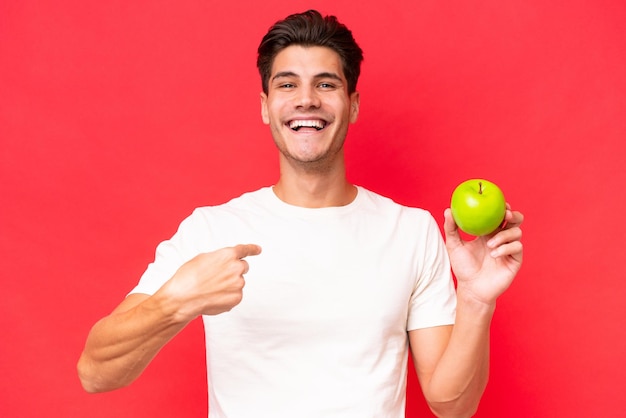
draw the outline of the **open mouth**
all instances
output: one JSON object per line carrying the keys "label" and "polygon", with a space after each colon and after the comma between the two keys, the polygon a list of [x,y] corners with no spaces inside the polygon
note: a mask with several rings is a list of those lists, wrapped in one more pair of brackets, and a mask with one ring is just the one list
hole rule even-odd
{"label": "open mouth", "polygon": [[325,128],[327,124],[327,122],[323,120],[319,119],[313,120],[293,120],[288,122],[287,125],[289,128],[297,132],[301,130],[319,131]]}

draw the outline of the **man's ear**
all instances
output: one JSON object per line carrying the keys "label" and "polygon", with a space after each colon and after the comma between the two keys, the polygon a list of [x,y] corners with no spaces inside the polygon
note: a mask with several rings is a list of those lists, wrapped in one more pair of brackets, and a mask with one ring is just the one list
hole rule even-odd
{"label": "man's ear", "polygon": [[351,123],[355,123],[357,121],[359,112],[360,102],[360,95],[358,91],[354,91],[350,96],[350,103],[351,101],[350,109],[350,121]]}
{"label": "man's ear", "polygon": [[263,92],[260,93],[261,105],[261,112],[262,120],[264,124],[269,125],[270,121],[269,120],[269,116],[267,106],[267,96],[268,95]]}

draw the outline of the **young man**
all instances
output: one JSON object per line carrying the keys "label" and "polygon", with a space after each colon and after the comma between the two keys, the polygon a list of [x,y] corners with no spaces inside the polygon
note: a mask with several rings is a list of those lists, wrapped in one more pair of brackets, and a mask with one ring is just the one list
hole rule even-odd
{"label": "young man", "polygon": [[[333,17],[324,17],[312,10],[289,17],[273,26],[260,44],[258,64],[262,79],[261,109],[263,121],[268,124],[280,155],[280,178],[274,186],[245,194],[221,206],[200,208],[182,222],[176,235],[158,246],[156,256],[131,294],[109,315],[93,326],[77,368],[83,385],[90,392],[107,391],[130,384],[143,371],[160,349],[193,319],[202,315],[206,331],[210,417],[404,417],[406,372],[409,349],[424,393],[436,416],[472,416],[487,383],[489,363],[489,328],[497,297],[508,287],[522,264],[521,213],[507,210],[506,225],[494,234],[468,242],[462,241],[448,209],[445,213],[445,246],[434,219],[425,211],[404,206],[346,181],[343,148],[349,124],[358,120],[359,96],[356,87],[362,55],[349,30]],[[450,266],[458,279],[456,293],[451,279]]]}

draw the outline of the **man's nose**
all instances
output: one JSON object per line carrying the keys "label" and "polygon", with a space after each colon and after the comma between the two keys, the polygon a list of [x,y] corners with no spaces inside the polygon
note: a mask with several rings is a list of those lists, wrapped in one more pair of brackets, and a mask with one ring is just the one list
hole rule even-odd
{"label": "man's nose", "polygon": [[321,103],[319,95],[314,86],[309,87],[303,87],[299,89],[296,103],[298,108],[302,108],[306,109],[313,108],[319,108]]}

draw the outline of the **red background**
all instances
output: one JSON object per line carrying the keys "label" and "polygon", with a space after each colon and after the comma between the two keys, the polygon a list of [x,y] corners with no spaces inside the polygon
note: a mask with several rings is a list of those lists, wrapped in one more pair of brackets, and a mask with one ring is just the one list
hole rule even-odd
{"label": "red background", "polygon": [[[403,203],[428,208],[440,221],[454,185],[477,175],[499,183],[513,206],[525,212],[525,264],[512,288],[501,298],[493,324],[492,376],[477,417],[623,417],[625,285],[624,249],[626,105],[626,4],[622,0],[566,1],[525,0],[356,2],[267,0],[262,2],[168,1],[4,1],[0,5],[0,253],[2,281],[0,312],[0,415],[4,417],[206,417],[206,390],[201,324],[197,320],[164,349],[142,377],[130,387],[109,394],[89,395],[81,390],[74,368],[89,328],[120,301],[152,259],[156,244],[170,236],[194,207],[220,203],[243,192],[276,182],[278,159],[267,128],[261,123],[259,101],[260,84],[254,63],[257,44],[269,25],[285,15],[312,7],[337,15],[351,28],[366,54],[360,86],[362,104],[360,119],[350,132],[347,148],[349,179]],[[411,373],[407,416],[429,416]]]}

